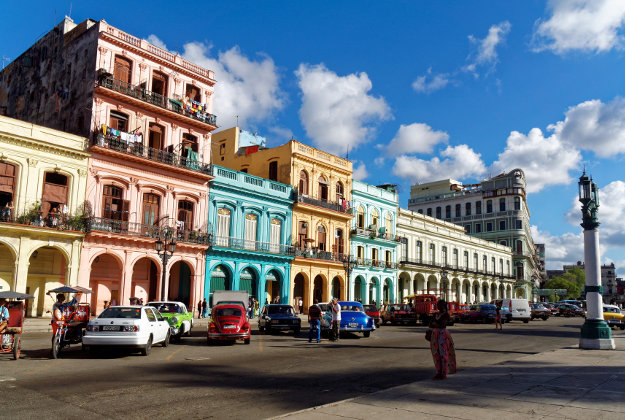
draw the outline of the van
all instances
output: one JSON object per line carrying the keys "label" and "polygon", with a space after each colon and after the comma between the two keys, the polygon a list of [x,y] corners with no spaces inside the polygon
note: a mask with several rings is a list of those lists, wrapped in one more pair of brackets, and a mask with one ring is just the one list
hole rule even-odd
{"label": "van", "polygon": [[531,314],[530,306],[528,300],[524,299],[516,299],[506,298],[504,299],[496,299],[491,302],[497,305],[501,305],[503,311],[506,307],[509,311],[509,314],[507,316],[507,321],[515,320],[522,321],[526,323],[530,322]]}

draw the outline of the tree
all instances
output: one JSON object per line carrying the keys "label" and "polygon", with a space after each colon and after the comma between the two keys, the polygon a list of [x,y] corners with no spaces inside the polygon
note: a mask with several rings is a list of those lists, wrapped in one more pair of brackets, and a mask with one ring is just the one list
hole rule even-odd
{"label": "tree", "polygon": [[571,299],[575,299],[581,295],[581,287],[577,283],[575,275],[565,278],[565,276],[559,277],[555,277],[545,282],[544,289],[567,289],[567,294],[564,298]]}

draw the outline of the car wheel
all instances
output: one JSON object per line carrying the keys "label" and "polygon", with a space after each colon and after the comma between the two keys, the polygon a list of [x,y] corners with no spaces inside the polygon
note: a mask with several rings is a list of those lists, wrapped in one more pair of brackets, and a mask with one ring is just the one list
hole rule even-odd
{"label": "car wheel", "polygon": [[370,337],[371,332],[369,331],[364,331],[363,334],[364,337],[366,338]]}
{"label": "car wheel", "polygon": [[152,340],[153,340],[152,336],[150,336],[147,343],[146,344],[141,350],[141,354],[144,356],[148,356],[150,354],[152,347]]}
{"label": "car wheel", "polygon": [[18,360],[20,356],[21,352],[21,340],[19,336],[18,334],[18,336],[14,336],[13,349],[13,356],[14,360]]}
{"label": "car wheel", "polygon": [[529,320],[524,320],[522,321],[526,324],[529,323]]}
{"label": "car wheel", "polygon": [[244,344],[249,345],[250,343],[250,338],[246,338],[245,340],[244,338]]}
{"label": "car wheel", "polygon": [[382,321],[383,326],[384,325],[388,324],[387,323],[387,322],[384,318]]}
{"label": "car wheel", "polygon": [[294,335],[299,335],[301,330],[301,328],[295,328],[294,331]]}
{"label": "car wheel", "polygon": [[379,322],[375,324],[376,326],[376,328],[380,328],[380,323]]}
{"label": "car wheel", "polygon": [[60,344],[60,337],[56,336],[55,336],[52,341],[51,355],[53,359],[58,359],[61,347]]}
{"label": "car wheel", "polygon": [[165,339],[162,343],[162,347],[168,347],[168,344],[169,346],[171,336],[169,330],[166,335]]}
{"label": "car wheel", "polygon": [[266,333],[268,334],[272,334],[272,331],[271,327],[266,327]]}
{"label": "car wheel", "polygon": [[211,339],[207,337],[207,345],[210,346],[214,344],[213,341],[212,339],[211,341]]}

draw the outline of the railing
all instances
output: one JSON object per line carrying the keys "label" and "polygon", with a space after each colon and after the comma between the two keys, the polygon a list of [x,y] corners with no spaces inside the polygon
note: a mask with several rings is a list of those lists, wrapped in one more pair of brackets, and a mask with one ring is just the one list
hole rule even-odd
{"label": "railing", "polygon": [[203,162],[185,157],[182,155],[161,150],[145,146],[142,142],[127,142],[118,137],[110,135],[105,135],[99,132],[95,137],[92,146],[98,146],[141,157],[154,161],[165,163],[170,165],[193,170],[208,174],[212,174],[212,165],[203,163]]}
{"label": "railing", "polygon": [[463,272],[469,274],[477,274],[513,279],[516,277],[515,276],[509,275],[505,275],[501,273],[497,273],[492,270],[483,270],[471,268],[467,268],[461,267],[457,265],[452,264],[438,263],[424,260],[407,258],[404,257],[399,261],[399,265],[413,265],[442,270],[446,269],[450,270]]}
{"label": "railing", "polygon": [[209,245],[240,250],[245,250],[291,256],[294,255],[294,247],[290,245],[286,245],[256,241],[247,240],[239,238],[216,236],[211,236],[209,243]]}
{"label": "railing", "polygon": [[372,239],[376,239],[376,238],[388,240],[397,242],[401,242],[401,238],[400,236],[385,232],[384,233],[380,232],[376,229],[364,228],[352,228],[351,233],[353,235],[362,236],[366,236]]}
{"label": "railing", "polygon": [[295,251],[295,256],[300,257],[318,259],[326,260],[331,261],[343,262],[347,260],[347,255],[344,254],[312,249],[304,250],[296,248]]}
{"label": "railing", "polygon": [[184,107],[183,103],[177,100],[169,98],[157,93],[152,92],[148,90],[114,78],[110,76],[101,76],[96,81],[97,85],[119,92],[145,102],[168,110],[187,117],[215,126],[217,125],[215,115],[209,113],[199,112],[191,112]]}
{"label": "railing", "polygon": [[296,201],[301,203],[314,205],[335,211],[343,213],[350,213],[350,208],[347,207],[347,202],[343,202],[346,204],[332,202],[314,198],[301,194],[296,194]]}
{"label": "railing", "polygon": [[194,230],[178,229],[165,226],[152,225],[98,217],[90,217],[86,227],[87,234],[92,231],[105,232],[150,238],[173,239],[179,242],[186,242],[209,245],[210,236],[206,231]]}
{"label": "railing", "polygon": [[398,269],[398,264],[395,262],[380,260],[367,259],[354,257],[351,257],[351,262],[355,265],[375,267],[381,268],[394,269]]}
{"label": "railing", "polygon": [[6,223],[36,227],[84,232],[86,228],[87,221],[87,217],[80,214],[73,215],[67,212],[59,211],[48,211],[46,214],[42,209],[41,203],[30,203],[24,207],[27,209],[18,214],[12,207],[8,207],[0,208],[0,223]]}
{"label": "railing", "polygon": [[292,186],[283,184],[249,174],[229,169],[215,165],[213,168],[213,174],[216,177],[221,177],[267,190],[268,189],[288,199],[291,199]]}

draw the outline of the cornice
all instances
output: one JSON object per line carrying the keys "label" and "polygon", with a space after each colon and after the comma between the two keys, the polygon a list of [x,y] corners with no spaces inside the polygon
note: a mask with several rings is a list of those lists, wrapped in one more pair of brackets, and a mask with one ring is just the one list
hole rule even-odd
{"label": "cornice", "polygon": [[74,150],[38,140],[32,139],[26,137],[11,135],[3,133],[0,133],[0,141],[6,143],[24,147],[39,151],[67,157],[73,159],[80,160],[87,159],[91,156],[89,152],[85,151]]}

